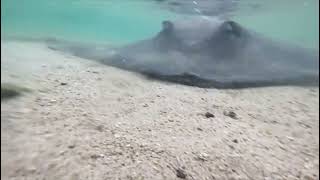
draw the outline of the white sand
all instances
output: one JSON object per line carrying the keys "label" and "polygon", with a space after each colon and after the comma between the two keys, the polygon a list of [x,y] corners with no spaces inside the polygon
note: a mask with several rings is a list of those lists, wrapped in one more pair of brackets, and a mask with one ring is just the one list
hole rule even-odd
{"label": "white sand", "polygon": [[[33,92],[12,100],[1,103],[1,179],[29,179],[65,180],[140,179],[178,179],[176,169],[181,169],[188,179],[250,179],[254,180],[267,179],[319,179],[319,88],[285,87],[275,87],[239,90],[226,90],[204,89],[149,80],[140,75],[51,51],[41,44],[21,42],[1,42],[1,82],[12,82],[33,89]],[[224,115],[224,111],[234,111],[239,119],[233,119]],[[214,114],[215,118],[207,118],[203,115],[208,111]],[[68,84],[61,86],[61,81]]]}

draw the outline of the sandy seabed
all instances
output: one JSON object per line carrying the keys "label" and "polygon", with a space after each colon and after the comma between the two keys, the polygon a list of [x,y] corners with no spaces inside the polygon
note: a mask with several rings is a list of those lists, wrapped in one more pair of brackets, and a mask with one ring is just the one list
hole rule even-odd
{"label": "sandy seabed", "polygon": [[[205,89],[149,80],[138,74],[99,64],[95,62],[70,56],[48,49],[45,45],[38,43],[10,41],[1,41],[1,83],[9,82],[33,90],[17,98],[1,102],[1,179],[60,180],[151,179],[149,180],[172,179],[240,179],[262,180],[293,179],[315,180],[319,178],[319,87],[310,88],[296,87],[275,87],[234,90]],[[207,112],[215,116],[210,118]]]}

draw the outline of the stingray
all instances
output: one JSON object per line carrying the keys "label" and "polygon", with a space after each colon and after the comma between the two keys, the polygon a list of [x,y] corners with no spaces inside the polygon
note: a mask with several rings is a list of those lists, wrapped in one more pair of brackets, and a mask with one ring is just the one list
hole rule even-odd
{"label": "stingray", "polygon": [[74,44],[56,43],[55,46],[51,43],[51,48],[64,51],[83,58],[92,59],[107,65],[143,74],[150,78],[187,85],[205,88],[243,88],[269,86],[289,85],[300,86],[318,86],[319,78],[319,67],[318,52],[316,51],[276,41],[266,37],[242,26],[238,23],[230,20],[222,20],[215,18],[206,18],[197,17],[173,21],[162,21],[162,30],[153,37],[115,49],[109,47]]}

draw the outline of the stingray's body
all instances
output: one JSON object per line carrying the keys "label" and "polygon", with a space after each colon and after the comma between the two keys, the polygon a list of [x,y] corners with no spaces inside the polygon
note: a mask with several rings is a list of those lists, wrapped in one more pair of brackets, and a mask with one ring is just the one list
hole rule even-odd
{"label": "stingray's body", "polygon": [[155,37],[118,49],[112,54],[105,49],[101,49],[81,47],[70,47],[64,50],[72,53],[77,56],[97,60],[105,64],[118,67],[124,69],[141,73],[153,78],[173,82],[200,87],[231,88],[240,88],[266,86],[281,85],[318,85],[319,70],[318,53],[313,51],[272,41],[246,29],[234,22],[230,21],[223,21],[212,18],[195,18],[191,19],[174,22],[167,21],[163,22],[163,29]]}

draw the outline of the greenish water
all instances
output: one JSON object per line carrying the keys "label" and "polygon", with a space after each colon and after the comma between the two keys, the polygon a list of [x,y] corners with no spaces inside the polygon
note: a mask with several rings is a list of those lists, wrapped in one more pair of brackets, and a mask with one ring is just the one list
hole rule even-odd
{"label": "greenish water", "polygon": [[[59,0],[52,1],[44,0],[1,0],[1,33],[2,37],[17,36],[24,37],[43,38],[52,37],[79,41],[125,43],[134,41],[149,37],[159,31],[161,25],[161,21],[168,19],[175,19],[181,16],[159,8],[154,1],[140,0]],[[312,48],[318,48],[319,30],[318,25],[319,15],[318,1],[314,0],[271,0],[267,1],[261,0],[246,0],[241,1],[239,9],[234,13],[234,19],[247,27],[271,37]],[[254,11],[248,9],[248,4],[257,3],[261,4],[260,8]]]}
{"label": "greenish water", "polygon": [[[235,19],[245,26],[249,28],[267,35],[279,40],[286,41],[290,43],[297,44],[301,45],[305,47],[314,48],[319,49],[319,0],[245,0],[247,1],[242,1],[243,3],[235,14]],[[260,8],[253,12],[248,11],[248,6],[245,5],[249,3],[257,3],[262,4]]]}
{"label": "greenish water", "polygon": [[46,37],[52,37],[79,41],[102,42],[106,42],[125,43],[152,36],[154,33],[158,32],[161,26],[161,21],[168,19],[175,19],[177,15],[153,6],[156,4],[147,1],[119,0],[109,0],[105,1],[93,0],[80,1],[70,0],[56,0],[52,1],[44,0],[1,0],[1,32],[2,36],[12,36],[33,37],[37,38]]}

